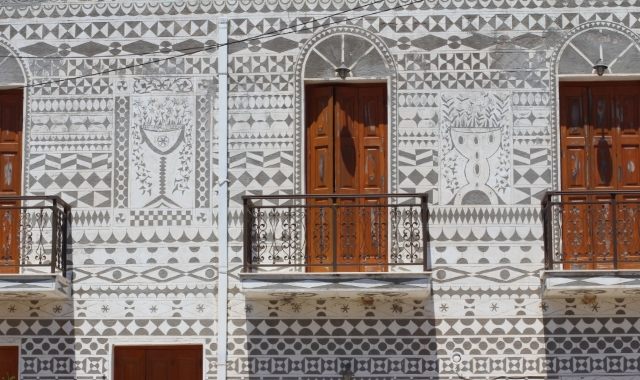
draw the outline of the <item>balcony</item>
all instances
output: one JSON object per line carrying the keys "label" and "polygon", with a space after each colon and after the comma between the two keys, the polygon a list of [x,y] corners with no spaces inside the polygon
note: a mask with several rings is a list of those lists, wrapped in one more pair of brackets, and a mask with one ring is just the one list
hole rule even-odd
{"label": "balcony", "polygon": [[640,294],[640,191],[576,191],[564,192],[556,191],[547,193],[543,199],[542,206],[544,234],[545,270],[543,277],[543,288],[546,296],[570,297],[582,295],[586,297]]}
{"label": "balcony", "polygon": [[56,196],[0,196],[0,300],[17,299],[61,299],[68,298],[70,293],[70,285],[66,277],[67,255],[69,250],[71,213],[69,205]]}
{"label": "balcony", "polygon": [[244,196],[244,257],[241,277],[243,291],[247,298],[260,299],[302,297],[360,297],[364,299],[381,297],[410,298],[429,296],[431,287],[427,253],[429,244],[427,194],[333,195],[261,196]]}

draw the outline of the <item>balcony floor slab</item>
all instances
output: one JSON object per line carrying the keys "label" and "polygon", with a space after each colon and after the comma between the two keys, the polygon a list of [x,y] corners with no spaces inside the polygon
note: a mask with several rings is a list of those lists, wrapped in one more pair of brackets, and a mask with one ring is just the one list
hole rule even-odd
{"label": "balcony floor slab", "polygon": [[61,300],[70,298],[70,285],[68,280],[60,274],[0,274],[0,300],[44,300]]}
{"label": "balcony floor slab", "polygon": [[275,273],[241,273],[242,290],[247,299],[286,299],[299,297],[310,298],[342,298],[347,297],[376,299],[377,298],[403,298],[418,299],[431,297],[431,274],[427,272],[395,273],[374,273],[354,272],[332,273]]}
{"label": "balcony floor slab", "polygon": [[550,271],[544,271],[542,276],[544,296],[556,298],[561,297],[572,297],[590,295],[608,297],[627,297],[635,295],[640,295],[640,270],[552,270]]}

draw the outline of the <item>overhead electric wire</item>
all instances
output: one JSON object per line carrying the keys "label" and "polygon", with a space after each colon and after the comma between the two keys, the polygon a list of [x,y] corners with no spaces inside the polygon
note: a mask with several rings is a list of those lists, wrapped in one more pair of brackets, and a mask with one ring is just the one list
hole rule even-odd
{"label": "overhead electric wire", "polygon": [[[192,50],[205,50],[211,47],[218,47],[215,45],[207,45],[205,42],[204,46],[198,47],[190,47],[163,52],[164,49],[159,49],[152,51],[133,53],[129,53],[114,55],[97,55],[89,56],[85,55],[63,56],[62,55],[54,56],[14,55],[0,55],[0,58],[31,59],[45,59],[50,60],[73,59],[110,59],[122,57],[140,57],[157,54],[165,54],[173,52],[186,52]],[[263,33],[253,37],[271,37],[271,34],[279,33],[288,29],[296,28],[306,24],[318,22],[328,18],[335,17],[350,12],[356,11],[380,3],[382,3],[389,0],[375,0],[369,3],[361,5],[334,13],[329,15],[307,21],[302,22],[273,31]],[[414,3],[412,2],[408,2],[404,6]]]}
{"label": "overhead electric wire", "polygon": [[[33,56],[11,55],[0,55],[0,58],[35,59],[92,59],[107,58],[130,57],[136,57],[162,53],[164,53],[160,50],[154,50],[154,51],[135,53],[130,53],[115,55],[77,56],[58,56],[54,57],[50,56]],[[262,34],[257,36],[267,35],[271,33],[275,33],[296,27],[328,18],[333,17],[349,12],[355,11],[388,0],[375,0],[368,4],[365,4],[358,6],[316,19],[300,23],[277,30]],[[207,46],[206,43],[204,47],[196,47],[173,50],[171,52],[183,52],[198,49],[205,49],[211,45]]]}
{"label": "overhead electric wire", "polygon": [[[413,0],[406,3],[356,16],[345,18],[314,26],[298,28],[298,26],[315,23],[347,13],[365,7],[365,5],[342,11],[316,19],[311,20],[297,25],[285,27],[285,28],[238,40],[230,41],[224,44],[219,44],[211,45],[206,47],[192,48],[194,51],[186,52],[168,57],[164,57],[158,58],[145,62],[130,64],[123,67],[117,67],[87,74],[41,82],[14,87],[23,89],[40,86],[59,83],[108,74],[114,72],[131,69],[182,57],[194,55],[194,54],[215,49],[219,47],[279,36],[287,35],[303,31],[311,30],[320,26],[324,27],[340,23],[370,16],[394,10],[422,2],[427,0]],[[378,0],[366,5],[367,6],[386,0]],[[117,58],[120,56],[114,56],[110,58]],[[192,49],[183,49],[187,51]],[[88,57],[83,59],[90,59]],[[289,31],[285,30],[293,29]]]}

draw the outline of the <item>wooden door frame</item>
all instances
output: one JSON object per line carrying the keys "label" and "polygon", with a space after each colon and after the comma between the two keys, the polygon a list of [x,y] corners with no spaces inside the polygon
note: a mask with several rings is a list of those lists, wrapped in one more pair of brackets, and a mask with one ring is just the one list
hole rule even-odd
{"label": "wooden door frame", "polygon": [[[27,112],[27,92],[22,88],[18,88],[11,86],[4,88],[0,87],[0,93],[12,95],[20,98],[21,105],[20,114],[19,161],[20,167],[17,176],[17,192],[16,196],[20,196],[26,193],[26,183],[25,179],[27,174],[26,163],[27,158],[26,149],[28,141],[26,128],[27,122],[26,118]],[[11,274],[20,274],[24,268],[19,265],[21,259],[20,244],[20,226],[15,227],[17,235],[16,260],[17,265],[13,271],[1,272],[0,273]],[[22,202],[17,200],[16,204],[20,204]],[[20,223],[19,217],[17,223]]]}
{"label": "wooden door frame", "polygon": [[[593,118],[592,98],[591,89],[596,88],[614,89],[618,87],[629,87],[636,88],[640,98],[640,79],[634,78],[623,80],[613,78],[609,80],[582,80],[558,81],[556,89],[556,137],[556,157],[558,168],[557,176],[558,188],[562,191],[567,191],[565,181],[569,169],[563,166],[563,147],[564,143],[562,121],[561,115],[563,104],[561,104],[562,95],[568,93],[562,88],[580,88],[586,91],[583,95],[588,97],[582,101],[588,103],[587,108],[582,110],[583,124],[588,127],[585,133],[586,162],[585,187],[584,191],[598,191],[594,186],[594,180],[592,176],[596,174],[596,170],[592,170],[599,160],[594,156],[593,139],[596,127]],[[603,269],[607,270],[636,269],[636,267],[630,268],[622,268],[617,255],[613,260],[611,269],[606,262],[604,268],[598,267],[597,254],[592,252],[593,256],[592,260],[583,262],[591,266],[590,270]],[[613,162],[619,165],[621,158],[618,154],[621,140],[616,131],[615,141],[612,138],[612,150],[616,156]],[[564,229],[562,229],[553,243],[558,248],[564,235]],[[564,218],[554,216],[551,222],[558,227]],[[615,184],[610,191],[616,191],[621,190],[621,185],[616,177]],[[570,270],[574,264],[564,264],[564,268]],[[611,175],[615,177],[618,170],[614,166]],[[609,123],[613,121],[613,116],[609,115]],[[595,198],[592,194],[585,199]],[[561,197],[564,203],[567,195]]]}
{"label": "wooden door frame", "polygon": [[12,86],[3,89],[0,85],[0,92],[12,92],[21,93],[22,102],[21,119],[21,123],[22,129],[20,145],[21,143],[21,157],[20,161],[21,167],[19,179],[20,181],[19,189],[20,187],[20,195],[26,194],[26,183],[25,179],[27,174],[26,168],[26,164],[27,156],[26,151],[27,143],[30,141],[26,138],[27,134],[27,126],[28,122],[26,116],[27,116],[28,92],[21,88],[17,88]]}
{"label": "wooden door frame", "polygon": [[[386,149],[385,156],[385,185],[381,192],[382,194],[389,193],[392,186],[391,179],[393,178],[390,174],[392,166],[391,127],[391,103],[390,99],[391,87],[390,79],[385,80],[356,80],[346,81],[342,80],[324,81],[311,81],[303,83],[302,112],[302,118],[303,124],[299,127],[303,130],[301,134],[302,140],[303,152],[300,163],[301,171],[301,179],[304,194],[309,194],[307,175],[307,163],[308,141],[307,132],[309,120],[307,120],[308,108],[307,89],[313,87],[347,87],[358,88],[370,86],[378,86],[384,88],[386,112],[386,121],[384,149]],[[391,230],[385,226],[386,241],[385,264],[381,272],[387,272],[390,258],[390,254]],[[366,267],[366,263],[358,262],[357,266],[360,268]],[[368,273],[365,270],[359,269],[356,273]],[[335,129],[332,134],[335,140]],[[346,266],[356,266],[355,265],[344,265]],[[353,271],[344,271],[347,273]]]}
{"label": "wooden door frame", "polygon": [[557,181],[558,190],[562,191],[565,184],[563,182],[563,169],[561,156],[562,154],[562,144],[560,112],[561,106],[560,102],[561,98],[561,92],[563,87],[580,86],[587,87],[594,86],[594,85],[603,87],[614,86],[622,86],[632,84],[634,83],[640,87],[640,79],[634,78],[626,80],[622,79],[602,80],[588,80],[594,77],[582,77],[578,80],[563,80],[561,76],[557,83],[555,115],[556,121],[555,125],[557,137],[555,143],[556,158],[558,166]]}
{"label": "wooden door frame", "polygon": [[307,88],[311,86],[337,86],[341,85],[352,86],[381,85],[385,85],[387,101],[386,110],[387,119],[386,142],[387,156],[385,166],[386,164],[387,179],[385,192],[390,193],[392,186],[390,173],[392,168],[391,125],[391,107],[390,94],[391,84],[389,79],[383,80],[372,80],[368,81],[360,80],[351,80],[347,81],[343,80],[327,81],[304,81],[303,85],[302,106],[302,125],[298,126],[300,130],[301,141],[303,154],[301,156],[301,161],[299,165],[301,169],[300,178],[302,190],[304,194],[308,194],[307,185],[307,173],[306,169],[307,161],[306,155],[307,141]]}
{"label": "wooden door frame", "polygon": [[147,337],[139,337],[134,336],[130,337],[118,337],[110,339],[108,350],[109,354],[109,364],[110,368],[109,375],[109,379],[113,380],[115,377],[115,347],[143,347],[166,346],[202,346],[202,368],[203,380],[206,378],[207,371],[206,350],[206,345],[207,343],[205,338],[196,338],[187,340],[165,337],[154,339]]}

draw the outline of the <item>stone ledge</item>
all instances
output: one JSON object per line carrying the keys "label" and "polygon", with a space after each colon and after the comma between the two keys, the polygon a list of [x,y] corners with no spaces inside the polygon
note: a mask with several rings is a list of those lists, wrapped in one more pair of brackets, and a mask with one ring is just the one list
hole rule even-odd
{"label": "stone ledge", "polygon": [[546,297],[571,297],[588,295],[610,297],[619,297],[640,296],[640,270],[551,270],[553,271],[543,271],[542,278],[543,295]]}
{"label": "stone ledge", "polygon": [[0,300],[26,299],[31,300],[43,300],[41,299],[54,300],[69,299],[71,291],[70,284],[68,280],[60,274],[0,274]]}
{"label": "stone ledge", "polygon": [[385,273],[350,272],[338,273],[272,273],[244,273],[240,275],[243,293],[247,299],[287,299],[300,297],[305,298],[375,298],[413,299],[428,298],[431,294],[431,272]]}

